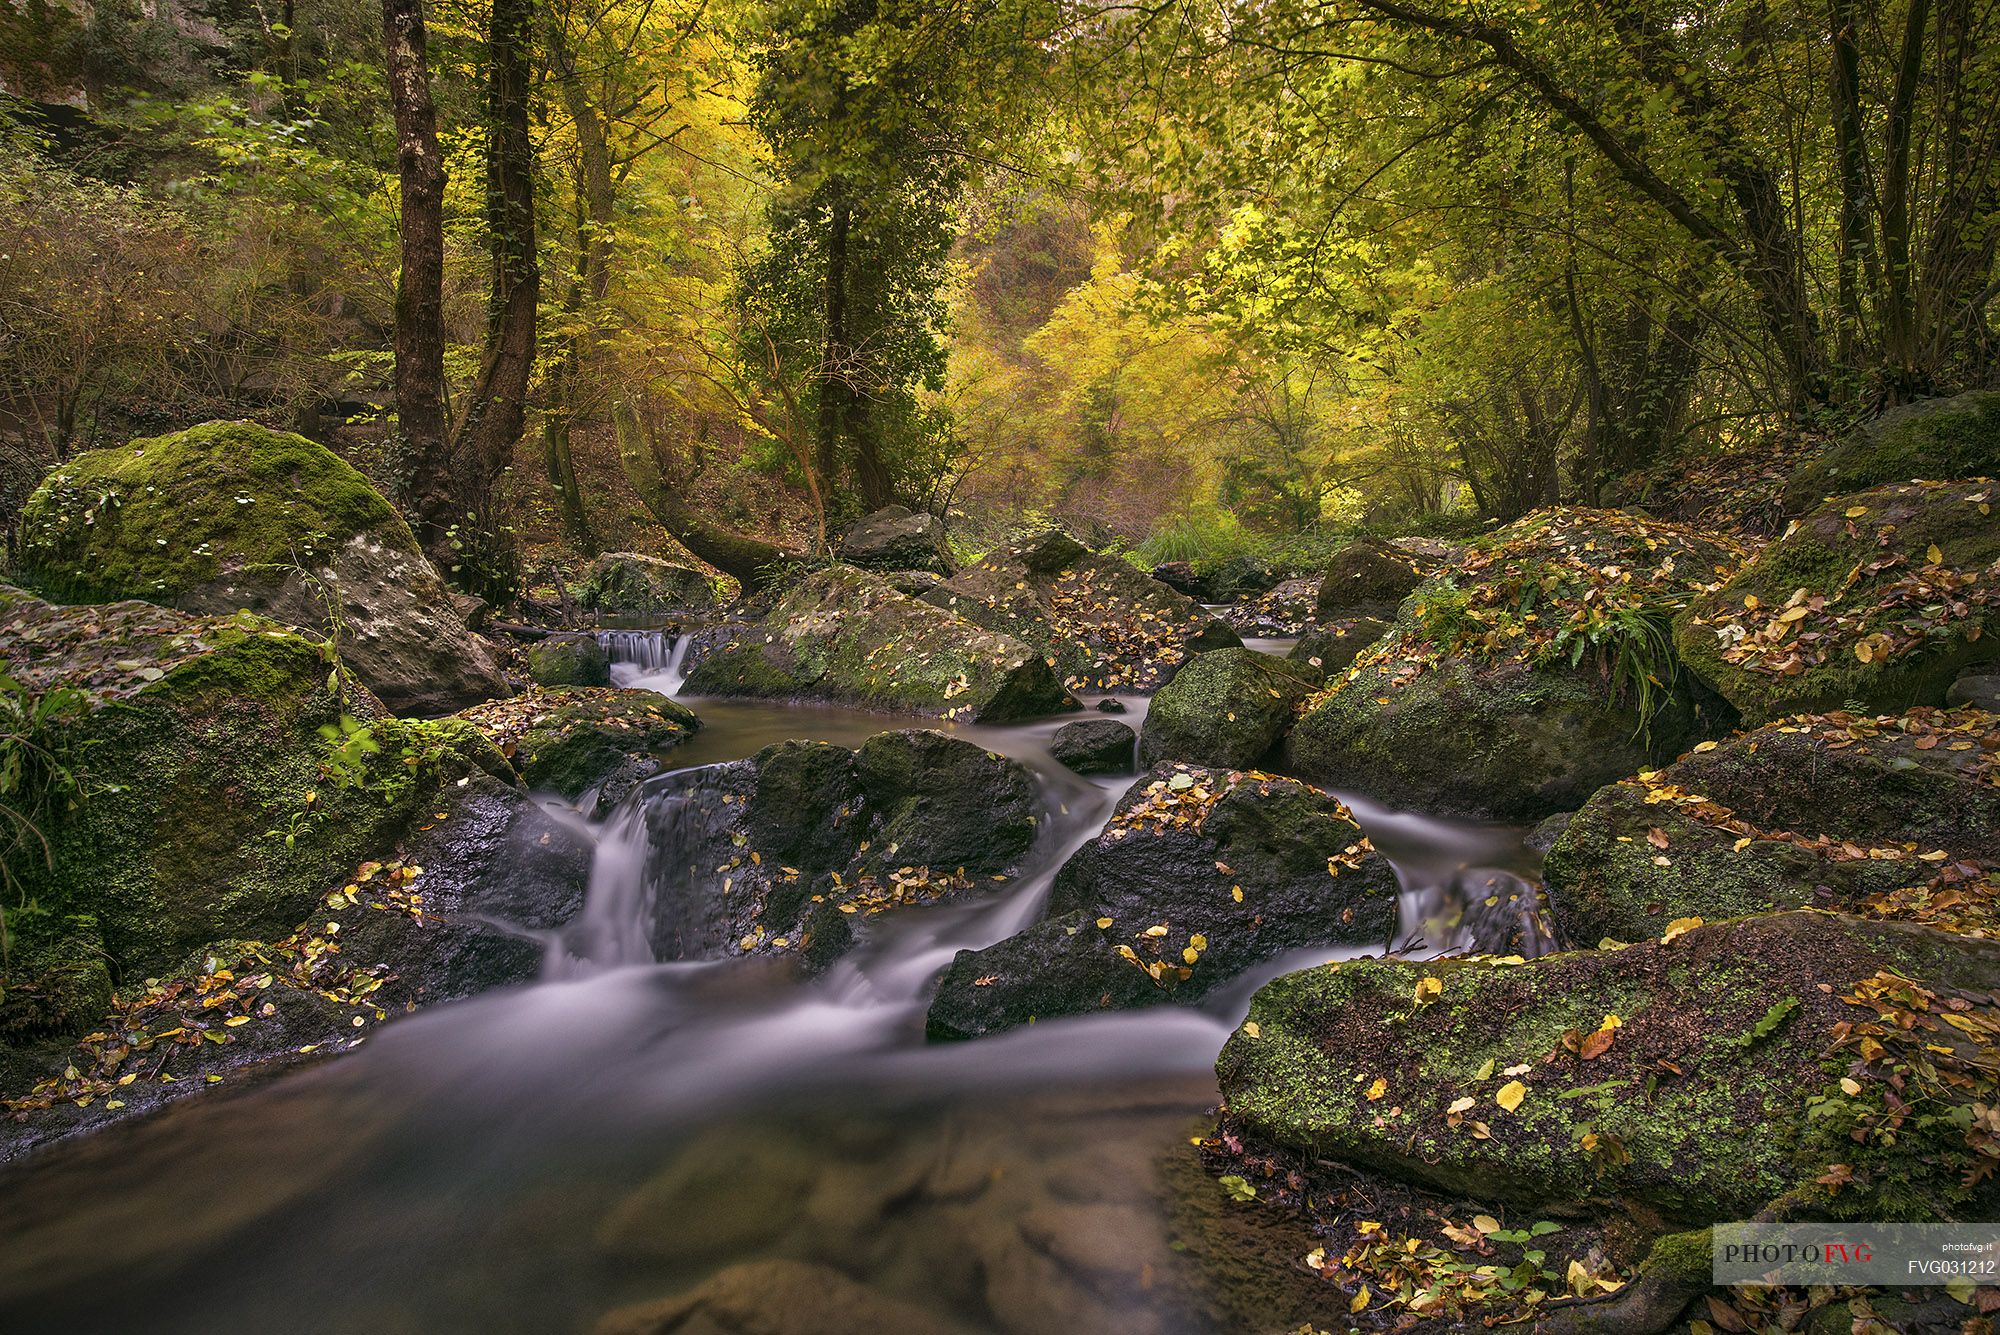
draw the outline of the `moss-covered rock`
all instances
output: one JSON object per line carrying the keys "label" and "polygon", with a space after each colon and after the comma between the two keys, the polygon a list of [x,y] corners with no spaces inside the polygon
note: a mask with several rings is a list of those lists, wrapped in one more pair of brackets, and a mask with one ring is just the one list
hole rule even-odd
{"label": "moss-covered rock", "polygon": [[79,455],[55,469],[22,509],[20,567],[43,592],[70,602],[98,602],[134,598],[204,614],[247,610],[334,638],[343,661],[394,711],[438,714],[509,690],[495,660],[465,624],[405,523],[357,471],[324,448],[302,437],[245,423],[213,422],[170,435]]}
{"label": "moss-covered rock", "polygon": [[1330,561],[1317,590],[1316,611],[1322,621],[1359,616],[1392,617],[1401,601],[1438,571],[1438,563],[1420,552],[1407,550],[1376,538],[1361,537],[1341,549]]}
{"label": "moss-covered rock", "polygon": [[1957,863],[2000,864],[2000,720],[1974,710],[1928,710],[1897,717],[1801,716],[1711,745],[1661,770],[1628,778],[1598,791],[1567,824],[1549,852],[1545,868],[1559,932],[1575,945],[1644,939],[1681,917],[1726,918],[1784,907],[1834,908],[1895,916],[1928,902],[1915,891],[1940,876],[1957,876]]}
{"label": "moss-covered rock", "polygon": [[1102,835],[1073,854],[1056,878],[1045,920],[994,946],[960,953],[945,973],[927,1017],[932,1038],[968,1038],[1041,1019],[1108,1009],[1191,1002],[1256,964],[1298,947],[1383,943],[1395,924],[1396,880],[1386,861],[1376,854],[1345,807],[1330,795],[1303,783],[1262,774],[1173,766],[1143,777],[1124,795]]}
{"label": "moss-covered rock", "polygon": [[1151,690],[1172,677],[1194,652],[1240,644],[1237,634],[1191,598],[1150,577],[1123,560],[1097,553],[1061,531],[1050,531],[1015,546],[995,551],[925,595],[926,601],[1035,647],[1073,690]]}
{"label": "moss-covered rock", "polygon": [[1180,760],[1199,765],[1248,768],[1272,752],[1295,717],[1298,707],[1320,684],[1286,660],[1244,648],[1228,648],[1197,654],[1151,701],[1140,738],[1141,763],[1152,765],[1164,760]]}
{"label": "moss-covered rock", "polygon": [[2000,391],[1973,391],[1953,397],[1923,400],[1896,408],[1860,428],[1792,475],[1783,492],[1788,509],[1796,514],[1814,508],[1826,497],[1884,484],[1923,479],[1943,480],[2000,475]]}
{"label": "moss-covered rock", "polygon": [[857,925],[889,909],[976,897],[1003,886],[1036,839],[1040,803],[1032,778],[1020,764],[959,738],[928,730],[908,730],[875,736],[857,752],[825,743],[789,742],[768,747],[750,759],[681,772],[649,789],[646,804],[625,817],[643,823],[659,853],[647,870],[672,891],[656,895],[648,929],[656,955],[664,959],[699,959],[745,954],[798,956],[814,967],[829,962],[852,945]]}
{"label": "moss-covered rock", "polygon": [[1050,754],[1060,763],[1079,774],[1106,774],[1129,773],[1136,767],[1137,736],[1130,726],[1112,719],[1087,719],[1066,724],[1053,735],[1050,742]]}
{"label": "moss-covered rock", "polygon": [[459,715],[489,737],[512,761],[528,787],[555,792],[573,800],[636,760],[644,769],[638,777],[659,772],[656,757],[689,738],[701,725],[694,711],[653,691],[615,688],[544,687],[466,710]]}
{"label": "moss-covered rock", "polygon": [[862,518],[844,531],[839,544],[839,557],[857,566],[886,571],[924,571],[942,575],[950,573],[951,566],[943,522],[933,514],[913,512],[904,506],[891,505]]}
{"label": "moss-covered rock", "polygon": [[1287,746],[1288,768],[1314,781],[1440,814],[1530,821],[1580,804],[1596,787],[1681,751],[1697,737],[1723,730],[1733,717],[1674,657],[1666,625],[1703,587],[1732,571],[1741,550],[1728,540],[1616,511],[1542,510],[1500,531],[1406,600],[1393,630],[1307,703]]}
{"label": "moss-covered rock", "polygon": [[1012,721],[1076,707],[1039,652],[1012,636],[992,631],[933,605],[897,592],[882,580],[855,569],[837,568],[813,573],[784,595],[767,619],[712,647],[689,673],[685,692],[691,695],[738,695],[828,699],[870,708],[991,722]]}
{"label": "moss-covered rock", "polygon": [[1890,485],[1829,501],[1798,522],[1731,578],[1693,603],[1675,622],[1675,642],[1688,665],[1735,706],[1746,723],[1858,705],[1873,713],[1941,703],[1952,682],[1968,665],[2000,658],[2000,521],[1993,516],[2000,482]]}
{"label": "moss-covered rock", "polygon": [[1987,1218],[1996,1195],[1993,1177],[1968,1190],[1964,1174],[1996,1152],[1971,1105],[1990,1101],[2000,1017],[1990,992],[2000,981],[2000,946],[1910,925],[1794,912],[1712,925],[1628,949],[1556,955],[1529,962],[1362,960],[1318,967],[1267,984],[1218,1060],[1226,1136],[1310,1159],[1329,1160],[1548,1217],[1601,1215],[1617,1199],[1645,1218],[1691,1225],[1748,1217],[1783,1197],[1841,1219]]}
{"label": "moss-covered rock", "polygon": [[528,646],[525,655],[529,676],[537,684],[544,687],[607,687],[610,683],[608,654],[593,635],[552,635]]}
{"label": "moss-covered rock", "polygon": [[1338,678],[1350,668],[1358,657],[1391,629],[1390,623],[1369,617],[1343,618],[1308,628],[1285,657],[1295,665],[1318,674],[1322,680]]}
{"label": "moss-covered rock", "polygon": [[594,557],[574,593],[579,606],[592,611],[631,615],[663,614],[702,611],[713,608],[718,601],[716,583],[703,570],[637,552],[607,552]]}
{"label": "moss-covered rock", "polygon": [[75,691],[80,705],[50,728],[43,744],[70,758],[79,781],[45,828],[50,853],[15,868],[23,897],[54,916],[93,916],[114,978],[142,974],[220,937],[264,938],[290,930],[336,877],[395,838],[441,782],[505,762],[464,723],[355,722],[330,688],[324,648],[258,616],[194,617],[140,602],[64,608],[16,597],[0,613],[0,657],[29,692]]}

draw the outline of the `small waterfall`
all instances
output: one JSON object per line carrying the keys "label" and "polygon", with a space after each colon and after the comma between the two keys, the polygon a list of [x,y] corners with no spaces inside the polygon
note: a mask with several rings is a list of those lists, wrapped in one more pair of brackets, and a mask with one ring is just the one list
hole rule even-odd
{"label": "small waterfall", "polygon": [[649,689],[670,696],[678,694],[684,679],[682,667],[691,639],[689,635],[673,635],[657,630],[609,630],[597,631],[597,641],[605,650],[610,661],[614,683],[621,686]]}

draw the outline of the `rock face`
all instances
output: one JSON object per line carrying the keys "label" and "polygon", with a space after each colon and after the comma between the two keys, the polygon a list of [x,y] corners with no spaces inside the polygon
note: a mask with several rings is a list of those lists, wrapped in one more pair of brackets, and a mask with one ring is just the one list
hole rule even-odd
{"label": "rock face", "polygon": [[876,511],[852,525],[842,536],[838,552],[842,559],[859,566],[889,571],[917,570],[949,575],[951,569],[943,522],[932,514],[911,512],[907,507],[896,505]]}
{"label": "rock face", "polygon": [[1675,641],[1686,663],[1754,725],[1793,713],[1820,712],[1856,703],[1875,713],[1939,703],[1964,668],[2000,657],[2000,522],[1992,513],[2000,501],[2000,482],[1890,485],[1829,501],[1804,518],[1719,588],[1697,599],[1675,623]]}
{"label": "rock face", "polygon": [[359,473],[317,443],[245,423],[214,422],[171,435],[80,455],[53,471],[23,509],[20,567],[46,592],[69,601],[100,602],[130,597],[204,614],[248,610],[334,638],[342,661],[394,712],[436,715],[509,691],[492,653],[469,630],[405,523]]}
{"label": "rock face", "polygon": [[1528,821],[1577,806],[1598,787],[1681,751],[1696,737],[1725,728],[1731,714],[1676,664],[1664,626],[1704,585],[1733,569],[1741,550],[1725,540],[1618,512],[1560,509],[1535,513],[1498,533],[1408,600],[1392,631],[1309,702],[1287,744],[1288,768],[1309,779],[1436,814]]}
{"label": "rock face", "polygon": [[689,708],[650,690],[608,688],[558,687],[537,689],[461,712],[459,716],[480,730],[507,756],[530,788],[555,792],[571,800],[619,775],[621,793],[661,769],[656,757],[690,737],[701,723]]}
{"label": "rock face", "polygon": [[625,614],[665,614],[707,610],[717,605],[716,587],[708,575],[691,567],[641,553],[613,552],[600,554],[591,563],[575,596],[578,605],[588,610]]}
{"label": "rock face", "polygon": [[1843,715],[1798,718],[1735,737],[1665,768],[1603,788],[1570,820],[1548,854],[1546,868],[1558,930],[1575,946],[1655,937],[1673,920],[1692,917],[1714,920],[1782,908],[1809,907],[1959,924],[1993,910],[1976,887],[1976,866],[2000,867],[2000,718],[1963,708],[1873,719]]}
{"label": "rock face", "polygon": [[1290,779],[1175,766],[1142,777],[1122,798],[1103,835],[1076,853],[1058,874],[1045,920],[994,947],[960,953],[942,979],[926,1023],[932,1038],[969,1038],[1042,1018],[1195,1000],[1249,967],[1293,948],[1334,945],[1379,945],[1387,940],[1395,919],[1397,883],[1386,861],[1376,855],[1343,805],[1324,792]]}
{"label": "rock face", "polygon": [[606,687],[610,685],[608,653],[592,635],[552,635],[527,647],[525,655],[530,676],[536,684],[546,687],[574,686],[579,687]]}
{"label": "rock face", "polygon": [[1050,531],[1015,546],[996,551],[925,595],[926,600],[987,628],[1025,642],[1049,660],[1071,690],[1151,690],[1171,677],[1193,653],[1240,643],[1236,633],[1187,596],[1142,573],[1123,560],[1092,552],[1066,533]]}
{"label": "rock face", "polygon": [[1111,774],[1128,772],[1135,768],[1137,736],[1129,725],[1109,719],[1082,720],[1064,725],[1054,734],[1050,744],[1051,753],[1057,761],[1079,774]]}
{"label": "rock face", "polygon": [[1946,692],[1947,705],[1971,705],[1990,713],[2000,713],[2000,675],[1969,673],[1960,676]]}
{"label": "rock face", "polygon": [[[41,743],[82,776],[52,796],[43,818],[49,858],[26,857],[12,871],[43,914],[10,917],[10,928],[28,939],[50,935],[88,940],[93,971],[115,978],[142,977],[208,942],[231,937],[264,938],[289,931],[353,864],[391,844],[446,779],[505,763],[474,731],[459,722],[354,721],[330,687],[323,648],[256,616],[196,617],[136,601],[64,609],[15,592],[0,607],[0,658],[29,693],[55,703]],[[55,1002],[53,1014],[16,975],[6,1000],[16,1029],[58,1031],[80,1018]]]}
{"label": "rock face", "polygon": [[1270,753],[1287,731],[1300,705],[1320,683],[1284,659],[1242,648],[1212,650],[1195,656],[1151,701],[1141,736],[1140,761],[1149,765],[1168,759],[1208,766],[1250,768]]}
{"label": "rock face", "polygon": [[2000,476],[2000,391],[1975,391],[1948,398],[1924,400],[1894,409],[1862,428],[1794,475],[1783,492],[1787,508],[1795,514],[1810,510],[1830,495],[1922,478],[1940,480]]}
{"label": "rock face", "polygon": [[731,638],[712,647],[687,676],[688,694],[823,698],[871,708],[998,722],[1013,721],[1077,707],[1039,652],[1028,644],[898,592],[879,579],[852,568],[816,571],[783,597],[765,621],[733,630]]}
{"label": "rock face", "polygon": [[856,751],[821,743],[791,742],[770,746],[751,759],[685,772],[625,818],[644,822],[652,872],[662,878],[650,931],[655,952],[662,959],[696,959],[738,954],[799,954],[812,964],[826,963],[851,945],[854,923],[891,908],[988,893],[1000,886],[1033,843],[1039,826],[1039,800],[1032,778],[1020,765],[961,739],[924,729],[881,734]]}
{"label": "rock face", "polygon": [[[1993,1137],[1972,1108],[1992,1087],[1989,1063],[2000,1031],[2000,946],[1908,924],[1794,912],[1708,926],[1628,949],[1556,955],[1513,966],[1471,961],[1359,960],[1307,970],[1267,984],[1218,1060],[1226,1136],[1303,1164],[1326,1159],[1545,1217],[1600,1214],[1607,1198],[1686,1227],[1746,1218],[1788,1194],[1814,1218],[1939,1219],[1988,1217],[1996,1194],[1993,1177],[1968,1191],[1966,1170],[1991,1163]],[[1899,1095],[1939,1116],[1897,1117]]]}
{"label": "rock face", "polygon": [[1338,620],[1308,629],[1286,657],[1302,669],[1317,672],[1322,678],[1331,679],[1342,675],[1360,655],[1391,629],[1389,623],[1369,617],[1357,617]]}
{"label": "rock face", "polygon": [[1330,561],[1318,588],[1316,603],[1319,619],[1330,620],[1354,616],[1393,617],[1400,602],[1437,571],[1437,563],[1373,537],[1360,537],[1339,551]]}

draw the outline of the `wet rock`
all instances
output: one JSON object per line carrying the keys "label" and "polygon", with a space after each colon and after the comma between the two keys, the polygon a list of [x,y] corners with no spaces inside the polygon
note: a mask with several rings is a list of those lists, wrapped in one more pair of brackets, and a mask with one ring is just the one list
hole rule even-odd
{"label": "wet rock", "polygon": [[1740,550],[1726,540],[1616,512],[1560,508],[1536,513],[1508,527],[1407,600],[1392,631],[1308,703],[1287,744],[1288,768],[1309,779],[1434,814],[1525,821],[1579,806],[1597,787],[1678,753],[1698,737],[1724,730],[1734,715],[1675,663],[1661,623],[1704,585],[1732,568]]}
{"label": "wet rock", "polygon": [[1206,583],[1189,562],[1177,561],[1154,566],[1150,572],[1152,578],[1179,593],[1202,602],[1215,601],[1208,596],[1209,591]]}
{"label": "wet rock", "polygon": [[1231,604],[1219,613],[1220,618],[1240,633],[1249,636],[1280,637],[1300,636],[1309,632],[1315,620],[1317,595],[1320,582],[1317,578],[1302,577],[1283,581],[1266,591],[1247,600]]}
{"label": "wet rock", "polygon": [[1947,691],[1946,700],[1947,705],[1969,705],[1991,713],[2000,713],[2000,675],[1969,673],[1959,677]]}
{"label": "wet rock", "polygon": [[1374,537],[1359,537],[1335,554],[1329,563],[1317,590],[1316,609],[1321,621],[1361,616],[1393,617],[1400,602],[1438,570],[1438,563]]}
{"label": "wet rock", "polygon": [[1049,660],[1071,690],[1151,690],[1171,677],[1193,653],[1240,643],[1237,634],[1190,598],[1145,575],[1121,559],[1092,552],[1067,534],[1053,529],[1016,546],[995,551],[925,596],[928,602],[1026,643]]}
{"label": "wet rock", "polygon": [[[1968,1191],[1964,1172],[1983,1159],[1983,1131],[1965,1131],[1993,1078],[1914,1074],[1930,1041],[1952,1054],[1939,1059],[1957,1076],[1990,1056],[2000,1017],[1990,992],[2000,981],[2000,946],[1911,925],[1795,912],[1713,925],[1626,949],[1559,954],[1515,966],[1463,961],[1356,960],[1295,973],[1265,986],[1217,1062],[1226,1108],[1220,1133],[1242,1143],[1246,1159],[1332,1160],[1485,1203],[1514,1205],[1541,1217],[1604,1216],[1606,1200],[1622,1200],[1652,1229],[1748,1218],[1782,1198],[1807,1215],[1824,1209],[1857,1219],[1988,1218],[1996,1193],[1992,1177]],[[1884,1135],[1891,1076],[1954,1115],[1903,1121],[1899,1134]]]}
{"label": "wet rock", "polygon": [[1346,672],[1356,658],[1390,630],[1390,624],[1370,617],[1356,617],[1316,626],[1306,630],[1286,657],[1302,668],[1314,670],[1324,679],[1333,679]]}
{"label": "wet rock", "polygon": [[2000,500],[2000,482],[1888,485],[1829,501],[1801,520],[1721,586],[1697,599],[1675,622],[1675,643],[1688,666],[1755,725],[1791,714],[1844,708],[1853,702],[1874,713],[1942,703],[1948,688],[1968,667],[2000,657],[2000,526],[1991,513]]}
{"label": "wet rock", "polygon": [[597,1335],[802,1335],[883,1335],[884,1331],[918,1335],[953,1335],[963,1329],[924,1309],[878,1293],[825,1266],[790,1260],[765,1260],[731,1266],[683,1296],[621,1308],[605,1315],[595,1327]]}
{"label": "wet rock", "polygon": [[1319,684],[1286,660],[1243,648],[1213,650],[1196,656],[1152,698],[1142,732],[1139,749],[1142,762],[1149,765],[1171,759],[1209,766],[1248,768],[1269,754],[1287,731],[1301,703]]}
{"label": "wet rock", "polygon": [[1057,761],[1079,774],[1111,774],[1129,772],[1136,767],[1135,757],[1138,738],[1130,726],[1110,719],[1082,720],[1065,725],[1055,733],[1050,743],[1051,753]]}
{"label": "wet rock", "polygon": [[1107,697],[1098,701],[1094,708],[1101,712],[1115,715],[1127,713],[1127,707],[1121,700],[1115,697]]}
{"label": "wet rock", "polygon": [[497,660],[467,625],[402,519],[359,473],[328,450],[302,437],[239,422],[213,422],[171,435],[78,455],[53,471],[22,510],[20,566],[39,588],[69,602],[106,602],[131,597],[203,614],[248,610],[334,639],[343,662],[395,713],[438,714],[509,692]]}
{"label": "wet rock", "polygon": [[528,646],[525,652],[529,675],[536,684],[545,687],[561,687],[566,686],[600,688],[609,687],[609,657],[593,635],[551,635]]}
{"label": "wet rock", "polygon": [[[1734,737],[1662,769],[1607,786],[1572,817],[1545,862],[1558,929],[1573,945],[1590,946],[1607,937],[1626,942],[1655,936],[1676,918],[1728,918],[1775,908],[1816,907],[1898,916],[1926,913],[1930,899],[1964,882],[1958,863],[2000,864],[2000,788],[1993,785],[2000,726],[1994,716],[1961,709],[1873,719],[1844,715],[1795,719]],[[1993,915],[1967,884],[1939,912]]]}
{"label": "wet rock", "polygon": [[923,729],[878,735],[857,751],[822,743],[789,742],[768,747],[749,760],[685,772],[650,793],[646,808],[630,817],[647,822],[651,873],[661,879],[649,935],[660,959],[693,959],[742,954],[802,956],[810,966],[824,965],[851,946],[857,926],[892,908],[984,895],[1002,887],[1035,840],[1040,804],[1031,776],[1019,764],[959,738]]}
{"label": "wet rock", "polygon": [[1946,480],[2000,475],[2000,391],[1975,391],[1952,397],[1923,400],[1896,408],[1862,427],[1814,461],[1798,470],[1784,488],[1785,505],[1794,514],[1815,508],[1825,497],[1890,483],[1902,483],[1917,479]]}
{"label": "wet rock", "polygon": [[718,602],[715,584],[707,574],[690,566],[635,552],[611,552],[598,555],[588,567],[575,595],[578,605],[588,610],[630,615],[700,612],[713,608]]}
{"label": "wet rock", "polygon": [[707,643],[687,679],[688,694],[830,699],[866,707],[1001,723],[1075,708],[1075,703],[1036,649],[1007,634],[995,632],[924,601],[905,596],[878,579],[855,569],[839,568],[812,573],[784,596],[767,618],[719,644]]}
{"label": "wet rock", "polygon": [[985,950],[960,952],[943,977],[926,1023],[932,1038],[966,1038],[1061,1015],[1195,1000],[1247,968],[1296,947],[1379,944],[1387,939],[1395,918],[1396,881],[1387,863],[1373,852],[1346,808],[1330,795],[1295,780],[1175,766],[1142,777],[1122,798],[1103,835],[1074,854],[1055,879],[1046,920]]}
{"label": "wet rock", "polygon": [[865,517],[846,530],[839,543],[839,557],[855,565],[889,571],[926,571],[944,575],[951,571],[943,521],[929,513],[916,513],[900,505],[888,506]]}
{"label": "wet rock", "polygon": [[528,787],[575,799],[622,771],[625,788],[660,770],[657,757],[690,737],[701,724],[692,710],[651,690],[561,686],[539,687],[508,699],[474,707],[459,715],[493,741],[512,762]]}

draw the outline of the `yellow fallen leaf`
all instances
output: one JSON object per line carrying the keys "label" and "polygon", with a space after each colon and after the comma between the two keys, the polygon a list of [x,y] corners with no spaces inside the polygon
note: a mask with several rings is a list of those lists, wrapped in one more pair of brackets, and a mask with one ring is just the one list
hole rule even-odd
{"label": "yellow fallen leaf", "polygon": [[1199,962],[1200,952],[1192,946],[1184,948],[1182,955],[1184,962],[1191,966]]}
{"label": "yellow fallen leaf", "polygon": [[1308,1268],[1315,1270],[1324,1270],[1326,1263],[1326,1252],[1324,1247],[1316,1247],[1304,1257],[1304,1261]]}
{"label": "yellow fallen leaf", "polygon": [[1108,929],[1113,926],[1114,920],[1110,917],[1099,917],[1096,921],[1096,926],[1101,929]]}
{"label": "yellow fallen leaf", "polygon": [[225,1027],[236,1027],[245,1024],[249,1022],[250,1017],[246,1015],[237,1015],[229,1018],[224,1021]]}
{"label": "yellow fallen leaf", "polygon": [[1843,1077],[1839,1083],[1843,1092],[1850,1096],[1860,1095],[1862,1088],[1859,1083],[1851,1078]]}
{"label": "yellow fallen leaf", "polygon": [[1372,1295],[1369,1287],[1365,1283],[1349,1303],[1350,1313],[1359,1313],[1367,1307]]}
{"label": "yellow fallen leaf", "polygon": [[1845,512],[1845,517],[1852,519],[1861,517],[1867,514],[1869,509],[1864,505],[1859,505],[1848,508]]}
{"label": "yellow fallen leaf", "polygon": [[1242,1026],[1242,1032],[1250,1038],[1259,1038],[1261,1035],[1260,1026],[1255,1022],[1245,1022]]}
{"label": "yellow fallen leaf", "polygon": [[1693,752],[1698,754],[1705,753],[1715,750],[1719,744],[1715,741],[1709,740],[1697,744],[1693,749]]}
{"label": "yellow fallen leaf", "polygon": [[1415,999],[1417,1003],[1422,1004],[1441,994],[1441,980],[1433,976],[1427,976],[1418,980],[1415,986]]}
{"label": "yellow fallen leaf", "polygon": [[1447,1109],[1447,1113],[1453,1115],[1460,1114],[1471,1109],[1475,1104],[1476,1100],[1469,1096],[1464,1096],[1453,1101]]}
{"label": "yellow fallen leaf", "polygon": [[1488,1215],[1477,1215],[1472,1220],[1472,1225],[1483,1234],[1489,1234],[1499,1231],[1501,1226],[1498,1220]]}
{"label": "yellow fallen leaf", "polygon": [[1240,885],[1234,885],[1231,890],[1232,899],[1237,902],[1242,902],[1244,897],[1244,893]]}
{"label": "yellow fallen leaf", "polygon": [[1599,1025],[1599,1030],[1614,1030],[1622,1026],[1622,1019],[1614,1013],[1607,1013]]}
{"label": "yellow fallen leaf", "polygon": [[1704,919],[1698,916],[1675,919],[1669,923],[1661,938],[1661,943],[1667,943],[1686,933],[1704,925]]}
{"label": "yellow fallen leaf", "polygon": [[1515,1080],[1502,1087],[1495,1096],[1495,1103],[1504,1110],[1511,1112],[1517,1109],[1525,1098],[1526,1088],[1520,1081]]}
{"label": "yellow fallen leaf", "polygon": [[1928,546],[1926,554],[1929,564],[1936,565],[1941,565],[1944,559],[1940,548],[1934,543]]}
{"label": "yellow fallen leaf", "polygon": [[1196,933],[1191,936],[1190,940],[1190,944],[1195,950],[1200,951],[1206,950],[1209,944],[1207,939],[1204,934]]}
{"label": "yellow fallen leaf", "polygon": [[1371,1101],[1379,1100],[1384,1097],[1387,1091],[1386,1080],[1378,1076],[1371,1084],[1367,1090],[1366,1097]]}

